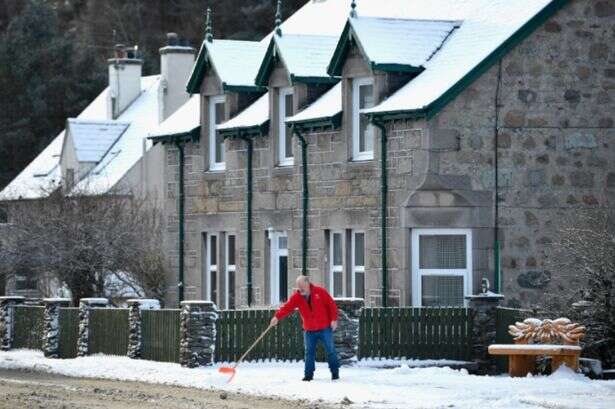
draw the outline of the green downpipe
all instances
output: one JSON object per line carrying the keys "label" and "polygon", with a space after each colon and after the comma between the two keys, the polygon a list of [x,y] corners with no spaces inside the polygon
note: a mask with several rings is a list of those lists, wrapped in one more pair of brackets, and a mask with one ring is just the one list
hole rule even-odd
{"label": "green downpipe", "polygon": [[496,239],[494,243],[494,261],[495,267],[494,276],[494,293],[500,294],[501,285],[500,256],[500,242]]}
{"label": "green downpipe", "polygon": [[251,306],[253,301],[252,298],[253,289],[252,272],[252,214],[253,178],[253,168],[252,162],[253,152],[253,141],[251,137],[239,135],[239,137],[247,143],[247,156],[246,189],[247,193],[246,198],[246,240],[247,258],[246,262],[247,278],[247,300],[248,306]]}
{"label": "green downpipe", "polygon": [[387,130],[383,123],[379,121],[375,116],[370,118],[371,123],[381,131],[381,231],[382,243],[381,247],[382,273],[382,291],[383,307],[387,307],[388,303],[388,271],[387,248],[387,204],[388,186],[387,163]]}
{"label": "green downpipe", "polygon": [[179,152],[179,185],[178,208],[179,230],[179,245],[178,252],[179,250],[178,293],[179,304],[184,300],[184,242],[185,238],[184,227],[185,212],[184,207],[185,198],[184,191],[184,166],[185,158],[184,145],[179,141],[175,142]]}
{"label": "green downpipe", "polygon": [[308,274],[307,262],[308,242],[309,238],[308,233],[308,204],[309,200],[308,181],[308,172],[307,153],[308,147],[307,142],[298,126],[293,126],[293,131],[301,143],[302,151],[302,177],[303,181],[302,192],[302,219],[303,223],[302,230],[302,275],[307,276]]}

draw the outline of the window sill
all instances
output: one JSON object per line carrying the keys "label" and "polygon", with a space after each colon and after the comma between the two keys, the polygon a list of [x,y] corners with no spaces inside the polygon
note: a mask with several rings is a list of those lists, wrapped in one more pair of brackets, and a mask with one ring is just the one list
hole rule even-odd
{"label": "window sill", "polygon": [[290,165],[282,166],[279,165],[274,167],[273,166],[272,173],[274,176],[282,175],[284,176],[288,176],[292,175],[293,171],[293,166]]}
{"label": "window sill", "polygon": [[208,180],[215,180],[220,179],[225,177],[225,169],[219,170],[213,169],[209,169],[203,172],[203,177]]}

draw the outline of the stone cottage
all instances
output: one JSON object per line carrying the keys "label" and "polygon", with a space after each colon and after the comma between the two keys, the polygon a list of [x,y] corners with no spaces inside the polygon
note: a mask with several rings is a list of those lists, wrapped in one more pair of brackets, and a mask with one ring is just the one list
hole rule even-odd
{"label": "stone cottage", "polygon": [[295,275],[305,273],[339,297],[362,297],[367,305],[464,306],[466,296],[480,291],[485,284],[505,295],[508,305],[529,306],[547,290],[556,291],[567,283],[546,265],[550,247],[557,239],[558,229],[578,212],[613,206],[615,195],[615,136],[614,121],[615,54],[610,44],[615,24],[615,1],[565,0],[432,0],[312,0],[283,23],[278,8],[275,31],[260,41],[246,42],[213,39],[211,20],[187,89],[201,98],[199,131],[156,136],[153,140],[165,143],[169,254],[181,278],[179,285],[186,299],[208,299],[227,309],[249,305],[277,305],[289,296]]}

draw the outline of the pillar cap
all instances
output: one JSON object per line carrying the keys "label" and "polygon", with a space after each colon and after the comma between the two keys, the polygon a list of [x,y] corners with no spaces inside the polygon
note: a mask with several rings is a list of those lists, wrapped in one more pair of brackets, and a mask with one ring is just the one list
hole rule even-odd
{"label": "pillar cap", "polygon": [[55,303],[69,303],[73,300],[70,298],[61,298],[58,297],[54,298],[43,298],[43,303],[48,303],[46,304]]}
{"label": "pillar cap", "polygon": [[160,309],[160,301],[156,299],[129,299],[125,302],[130,305],[139,305],[140,310],[141,309]]}
{"label": "pillar cap", "polygon": [[101,304],[108,305],[109,301],[108,299],[104,298],[84,298],[80,299],[80,304]]}
{"label": "pillar cap", "polygon": [[488,292],[480,293],[475,295],[465,296],[465,299],[472,301],[499,301],[505,298],[504,295],[491,292],[492,291],[486,291]]}
{"label": "pillar cap", "polygon": [[9,300],[25,300],[25,297],[23,296],[0,296],[0,301]]}

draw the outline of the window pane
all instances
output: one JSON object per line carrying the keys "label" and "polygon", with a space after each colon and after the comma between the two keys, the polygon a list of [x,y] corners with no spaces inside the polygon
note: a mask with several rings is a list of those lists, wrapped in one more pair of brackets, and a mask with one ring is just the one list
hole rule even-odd
{"label": "window pane", "polygon": [[374,106],[373,89],[373,85],[369,84],[370,85],[361,85],[359,88],[359,104],[360,104],[359,108],[362,109],[370,108]]}
{"label": "window pane", "polygon": [[463,306],[464,295],[463,286],[464,277],[460,276],[422,276],[422,306]]}
{"label": "window pane", "polygon": [[288,289],[287,291],[288,277],[288,256],[280,256],[279,259],[279,298],[281,302],[285,302],[287,299]]}
{"label": "window pane", "polygon": [[[290,126],[286,126],[285,143],[285,157],[288,158],[293,157],[292,142],[292,130]],[[290,117],[294,115],[293,99],[293,95],[291,94],[285,96],[285,116],[286,118]]]}
{"label": "window pane", "polygon": [[236,252],[235,245],[235,235],[229,235],[228,238],[228,250],[227,248],[228,254],[228,264],[231,265],[235,265],[235,250]]}
{"label": "window pane", "polygon": [[278,245],[279,249],[287,249],[287,244],[288,238],[285,236],[280,236],[278,240]]}
{"label": "window pane", "polygon": [[421,269],[466,269],[466,235],[421,235],[419,239],[419,264]]}
{"label": "window pane", "polygon": [[230,309],[234,309],[235,307],[235,272],[233,271],[229,271],[228,274],[228,292],[229,290],[228,299],[228,308]]}
{"label": "window pane", "polygon": [[364,233],[354,233],[354,262],[355,266],[365,266],[364,259]]}
{"label": "window pane", "polygon": [[363,298],[365,298],[365,286],[364,282],[365,278],[365,274],[363,273],[355,273],[355,293],[354,297]]}
{"label": "window pane", "polygon": [[[215,161],[218,163],[224,162],[224,140],[220,132],[216,131],[216,152]],[[224,103],[215,103],[215,123],[218,124],[224,122],[225,116],[225,107]]]}
{"label": "window pane", "polygon": [[343,295],[343,276],[342,272],[334,272],[333,276],[334,280],[334,286],[333,290],[334,294],[334,297],[342,297]]}
{"label": "window pane", "polygon": [[340,233],[334,233],[333,236],[333,265],[337,266],[341,266],[343,264],[342,261],[342,237]]}
{"label": "window pane", "polygon": [[211,288],[211,301],[215,303],[216,305],[218,304],[217,289],[217,272],[211,270],[210,274],[211,280],[210,278]]}
{"label": "window pane", "polygon": [[212,266],[216,266],[217,264],[217,236],[210,236],[210,265]]}

